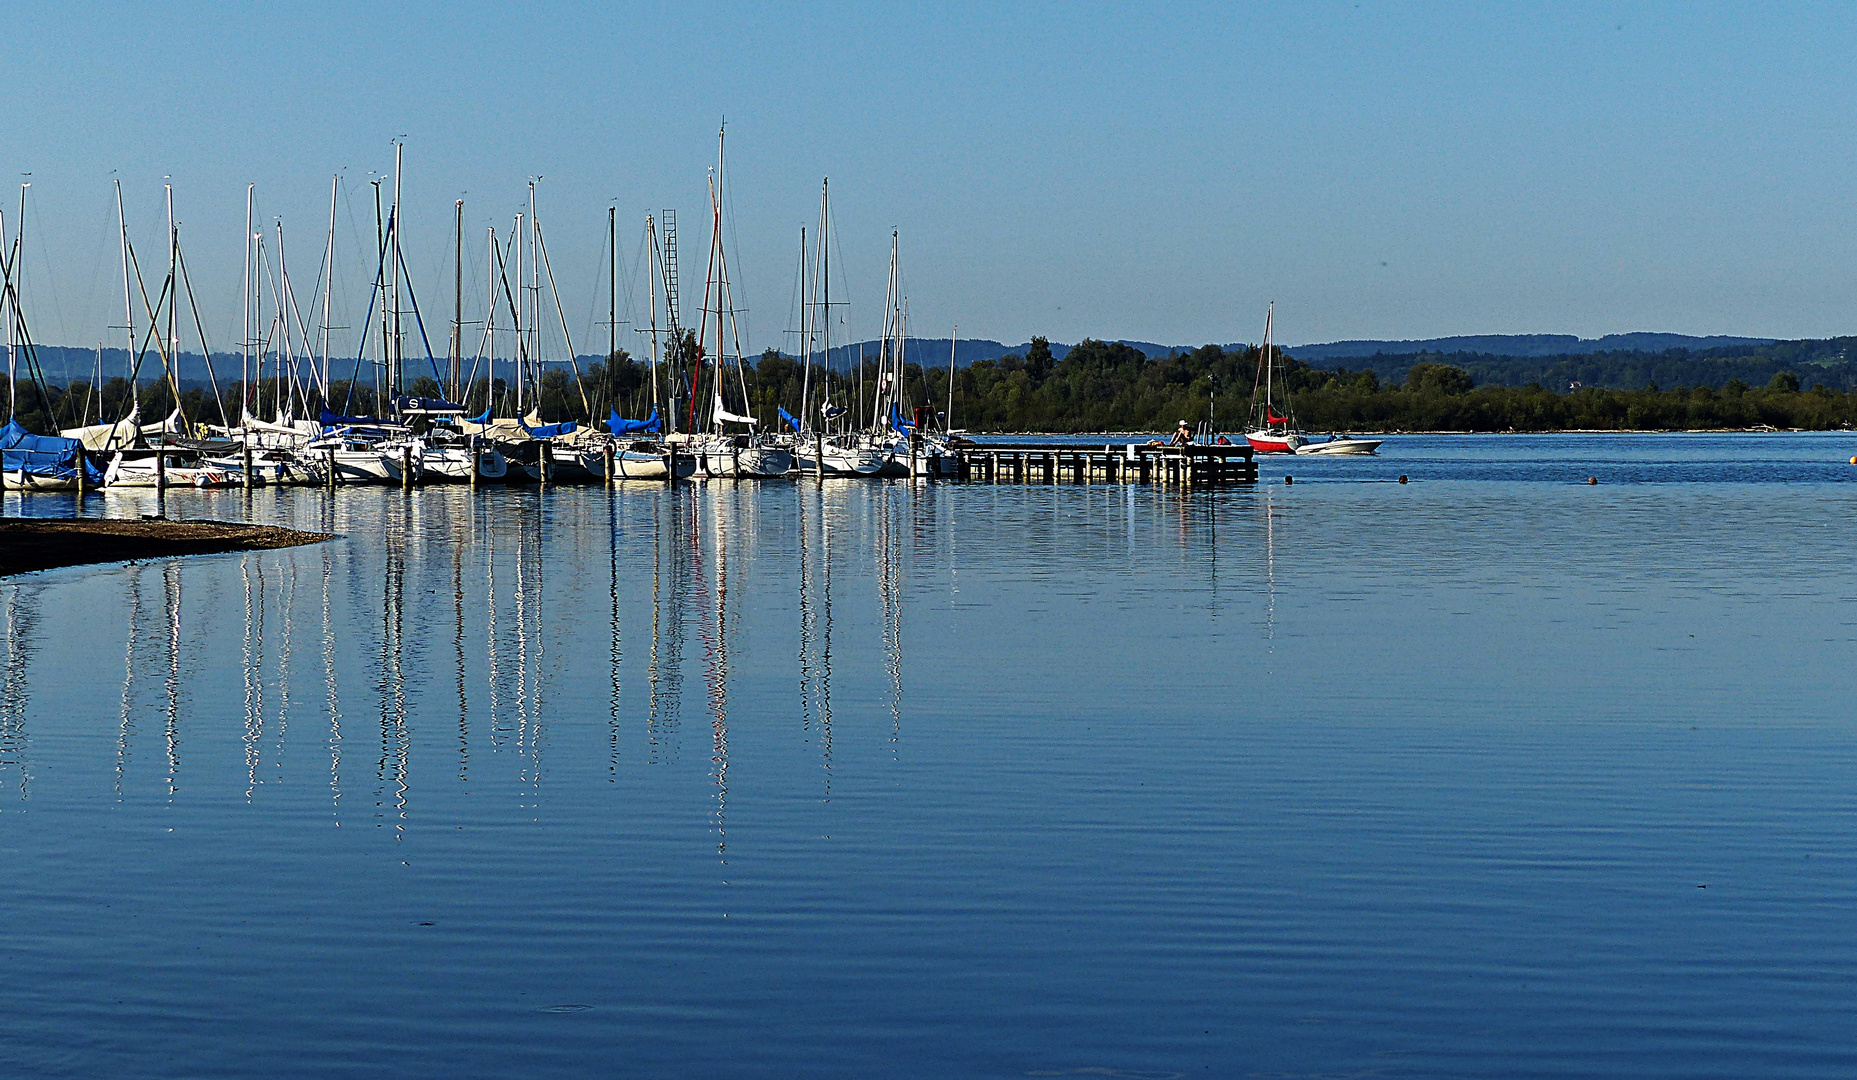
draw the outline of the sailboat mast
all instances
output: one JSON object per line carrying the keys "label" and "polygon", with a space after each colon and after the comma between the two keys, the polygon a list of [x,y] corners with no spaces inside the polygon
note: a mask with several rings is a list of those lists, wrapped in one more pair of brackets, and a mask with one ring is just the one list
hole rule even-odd
{"label": "sailboat mast", "polygon": [[[173,211],[172,185],[165,185],[169,236],[169,257],[167,329],[169,362],[167,371],[169,383],[174,396],[175,408],[179,408],[181,398],[177,371],[179,359],[177,348],[179,339],[176,328],[178,282],[178,230]],[[22,190],[22,220],[24,195]]]}
{"label": "sailboat mast", "polygon": [[[524,372],[526,361],[523,323],[521,317],[523,304],[519,302],[512,308],[512,329],[515,346],[513,360],[515,371],[515,405],[514,414],[519,417],[524,416]],[[516,216],[512,238],[512,245],[514,249],[517,298],[521,297],[524,291],[523,268],[523,241],[525,216],[520,213]]]}
{"label": "sailboat mast", "polygon": [[662,260],[659,251],[654,218],[648,214],[646,220],[646,230],[649,253],[652,263],[647,274],[649,291],[649,332],[653,411],[656,412],[661,402],[658,371],[659,353],[657,318],[657,280]]}
{"label": "sailboat mast", "polygon": [[[404,392],[403,365],[403,336],[400,293],[401,261],[400,227],[403,144],[396,141],[393,200],[389,226],[392,264],[390,268],[392,287],[393,335],[393,351],[391,373],[391,393],[396,399]],[[397,411],[397,399],[393,405]]]}
{"label": "sailboat mast", "polygon": [[617,352],[616,339],[616,269],[617,265],[616,252],[616,206],[609,206],[608,215],[608,234],[607,243],[609,254],[609,348],[606,367],[609,371]]}
{"label": "sailboat mast", "polygon": [[812,343],[812,323],[813,313],[810,302],[807,257],[807,229],[802,225],[800,236],[800,330],[799,353],[802,363],[802,394],[799,404],[799,415],[804,426],[809,415],[808,402],[810,394]]}
{"label": "sailboat mast", "polygon": [[245,214],[244,257],[245,266],[242,281],[243,319],[241,333],[241,414],[238,421],[242,426],[251,385],[251,343],[254,336],[253,325],[253,300],[255,289],[255,266],[253,254],[255,241],[253,230],[255,183],[248,183]]}
{"label": "sailboat mast", "polygon": [[460,401],[462,370],[462,238],[464,201],[460,199],[455,201],[454,258],[454,313],[450,349],[450,399]]}
{"label": "sailboat mast", "polygon": [[488,293],[487,302],[485,346],[486,350],[486,385],[485,412],[494,409],[494,392],[495,314],[497,302],[497,285],[499,278],[497,271],[498,254],[499,250],[496,232],[493,226],[487,228],[487,251],[486,280]]}
{"label": "sailboat mast", "polygon": [[950,359],[948,373],[948,408],[943,427],[945,432],[953,431],[956,363],[956,343],[958,335],[958,324],[954,324],[951,334],[950,343]]}
{"label": "sailboat mast", "polygon": [[326,403],[329,396],[329,346],[331,299],[333,288],[333,270],[335,246],[335,225],[339,179],[339,174],[332,178],[330,209],[325,258],[323,270],[322,324],[320,329],[322,362],[321,367],[321,395]]}

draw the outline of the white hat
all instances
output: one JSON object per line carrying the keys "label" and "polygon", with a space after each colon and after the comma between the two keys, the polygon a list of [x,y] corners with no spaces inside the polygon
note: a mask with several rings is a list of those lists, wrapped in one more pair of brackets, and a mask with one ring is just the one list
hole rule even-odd
{"label": "white hat", "polygon": [[1188,421],[1183,419],[1179,421],[1178,426],[1184,427],[1188,426]]}

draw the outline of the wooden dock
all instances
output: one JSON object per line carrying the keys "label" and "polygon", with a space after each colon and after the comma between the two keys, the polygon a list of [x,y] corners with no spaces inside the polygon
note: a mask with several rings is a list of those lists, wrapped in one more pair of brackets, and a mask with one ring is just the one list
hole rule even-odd
{"label": "wooden dock", "polygon": [[985,443],[957,448],[957,476],[964,480],[993,483],[1130,482],[1196,485],[1257,482],[1258,470],[1249,444],[1172,446],[1142,443],[1119,444]]}

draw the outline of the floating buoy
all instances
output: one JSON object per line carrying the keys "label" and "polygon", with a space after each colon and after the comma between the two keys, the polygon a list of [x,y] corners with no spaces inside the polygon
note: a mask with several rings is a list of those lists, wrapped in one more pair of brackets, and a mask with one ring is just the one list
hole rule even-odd
{"label": "floating buoy", "polygon": [[1408,484],[1408,477],[1405,473],[1398,476],[1398,484]]}
{"label": "floating buoy", "polygon": [[1597,477],[1589,476],[1586,481],[1588,485],[1596,485],[1598,482],[1596,478]]}
{"label": "floating buoy", "polygon": [[1853,456],[1850,460],[1850,464],[1857,465],[1857,456]]}
{"label": "floating buoy", "polygon": [[1293,477],[1287,474],[1284,478],[1285,485],[1289,485],[1293,484]]}

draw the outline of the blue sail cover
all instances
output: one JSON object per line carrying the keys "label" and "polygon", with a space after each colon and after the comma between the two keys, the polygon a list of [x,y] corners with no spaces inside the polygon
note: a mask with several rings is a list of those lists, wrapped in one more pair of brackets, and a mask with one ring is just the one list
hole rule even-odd
{"label": "blue sail cover", "polygon": [[466,410],[463,405],[447,401],[442,398],[428,397],[407,397],[403,396],[394,398],[395,409],[400,412],[449,413],[461,414]]}
{"label": "blue sail cover", "polygon": [[0,466],[6,473],[21,473],[49,479],[73,480],[80,465],[85,469],[86,483],[100,485],[104,474],[83,454],[80,440],[54,436],[40,436],[29,433],[14,420],[9,420],[0,431]]}
{"label": "blue sail cover", "polygon": [[378,427],[385,426],[390,426],[391,422],[376,418],[347,416],[334,413],[327,409],[326,405],[321,408],[320,417],[320,423],[325,428],[348,426]]}
{"label": "blue sail cover", "polygon": [[782,407],[777,407],[777,412],[781,420],[788,424],[794,432],[798,432],[802,431],[802,424],[800,420],[791,414]]}
{"label": "blue sail cover", "polygon": [[654,403],[650,416],[644,420],[630,420],[623,418],[614,410],[609,410],[609,418],[606,425],[612,434],[618,436],[646,433],[657,433],[660,429],[660,424],[657,407]]}
{"label": "blue sail cover", "polygon": [[899,431],[913,431],[913,424],[903,419],[898,405],[893,401],[890,420],[892,428]]}
{"label": "blue sail cover", "polygon": [[570,421],[564,423],[531,427],[525,423],[521,425],[523,430],[533,439],[547,439],[570,433],[578,429],[578,422]]}
{"label": "blue sail cover", "polygon": [[492,408],[487,408],[480,416],[469,418],[465,418],[467,422],[480,425],[486,425],[490,423]]}

